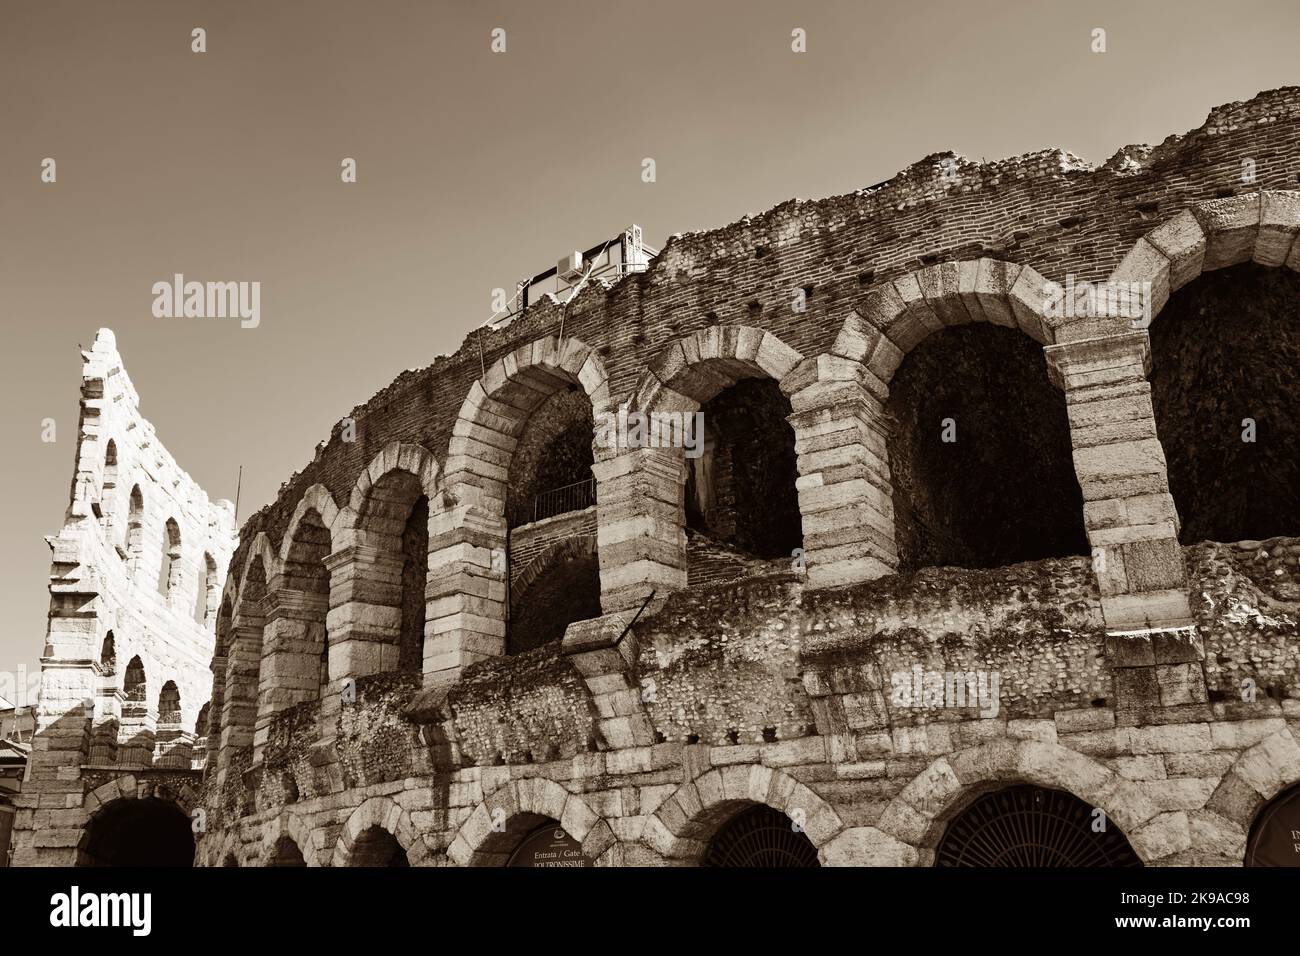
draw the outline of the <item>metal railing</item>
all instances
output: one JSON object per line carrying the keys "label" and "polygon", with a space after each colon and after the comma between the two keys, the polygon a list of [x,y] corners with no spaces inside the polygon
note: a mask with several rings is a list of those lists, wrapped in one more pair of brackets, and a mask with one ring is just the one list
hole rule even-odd
{"label": "metal railing", "polygon": [[595,482],[594,477],[585,480],[545,491],[535,496],[531,507],[516,508],[510,523],[515,526],[531,523],[562,514],[583,510],[595,504]]}

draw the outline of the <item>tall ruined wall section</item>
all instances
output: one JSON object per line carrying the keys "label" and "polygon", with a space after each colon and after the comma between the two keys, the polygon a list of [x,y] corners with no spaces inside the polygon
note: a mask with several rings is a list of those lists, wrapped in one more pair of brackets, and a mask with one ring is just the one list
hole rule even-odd
{"label": "tall ruined wall section", "polygon": [[[16,824],[15,864],[73,863],[85,849],[85,825],[102,801],[90,792],[131,772],[168,778],[172,791],[196,781],[194,740],[203,730],[199,715],[209,698],[216,615],[228,563],[236,545],[233,504],[214,500],[181,469],[139,410],[140,400],[116,348],[113,332],[102,328],[84,359],[71,496],[61,531],[47,539],[53,552],[50,615],[45,643],[33,751]],[[173,683],[180,711],[169,710],[177,700],[162,689]]]}
{"label": "tall ruined wall section", "polygon": [[[384,833],[412,863],[501,863],[538,822],[552,819],[598,863],[698,862],[736,808],[762,803],[797,820],[823,863],[928,863],[954,814],[998,785],[1021,782],[1070,792],[1114,821],[1144,863],[1240,863],[1258,809],[1300,779],[1296,528],[1269,528],[1267,540],[1184,544],[1152,403],[1152,337],[1128,315],[1049,308],[1048,283],[1107,279],[1138,284],[1155,323],[1173,294],[1202,274],[1235,266],[1300,271],[1300,88],[1213,110],[1204,127],[1154,148],[1128,147],[1097,169],[1056,150],[982,166],[938,154],[873,189],[817,202],[793,201],[716,231],[673,237],[644,273],[585,289],[566,306],[548,298],[501,328],[476,330],[457,353],[405,374],[342,421],[308,466],[242,528],[212,666],[222,725],[209,750],[199,862],[258,866],[293,857],[315,865],[367,865]],[[980,324],[1026,336],[1060,406],[1078,546],[1046,559],[976,570],[927,567],[901,574],[892,495],[890,385],[908,354],[934,333]],[[789,408],[802,546],[791,560],[755,561],[729,583],[697,571],[726,553],[687,539],[682,449],[593,446],[595,506],[512,531],[505,512],[531,417],[554,394],[584,395],[594,411],[695,411],[746,378],[774,387]],[[552,549],[599,564],[599,616],[571,622],[561,639],[509,655],[510,593]],[[895,698],[899,673],[997,674],[996,706],[933,708]],[[422,668],[403,668],[420,599],[412,569],[425,572]],[[427,531],[427,570],[410,548]]]}

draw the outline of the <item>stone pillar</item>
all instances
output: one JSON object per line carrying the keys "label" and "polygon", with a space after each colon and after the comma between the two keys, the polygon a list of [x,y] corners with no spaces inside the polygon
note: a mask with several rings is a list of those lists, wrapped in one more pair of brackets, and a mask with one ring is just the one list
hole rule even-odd
{"label": "stone pillar", "polygon": [[257,697],[257,715],[253,738],[255,763],[259,761],[268,737],[270,724],[276,714],[301,702],[316,699],[321,691],[321,652],[328,642],[325,623],[329,602],[328,595],[277,587],[268,594],[267,600],[270,605],[263,634],[263,649]]}
{"label": "stone pillar", "polygon": [[229,651],[222,711],[219,769],[223,771],[228,768],[233,753],[252,744],[257,705],[258,676],[265,619],[261,602],[251,607],[246,607],[236,616],[232,629],[231,647]]}
{"label": "stone pillar", "polygon": [[218,759],[224,721],[225,676],[228,668],[228,657],[221,647],[219,638],[218,651],[214,656],[210,668],[213,675],[212,688],[209,706],[208,734],[206,740],[207,755],[205,765],[205,774],[216,773],[218,766]]}
{"label": "stone pillar", "polygon": [[486,513],[474,504],[458,504],[443,508],[431,516],[424,644],[423,673],[426,687],[455,681],[464,665],[505,654],[507,617],[506,582],[509,571],[506,549],[506,520],[501,514]]}
{"label": "stone pillar", "polygon": [[687,559],[683,498],[685,482],[685,460],[681,448],[635,448],[618,450],[592,466],[596,481],[598,558],[600,567],[602,609],[607,613],[640,605],[652,590],[662,596],[687,584]]}
{"label": "stone pillar", "polygon": [[1149,384],[1150,350],[1147,332],[1135,332],[1050,346],[1045,349],[1052,380],[1065,390],[1076,473],[1083,493],[1085,525],[1092,549],[1107,636],[1107,656],[1116,676],[1117,706],[1122,716],[1140,713],[1154,706],[1201,705],[1207,700],[1202,664],[1203,652],[1191,614],[1181,547],[1178,541],[1179,519],[1168,488],[1165,455],[1157,437]]}
{"label": "stone pillar", "polygon": [[401,626],[401,583],[402,555],[398,552],[361,544],[348,546],[328,556],[324,562],[330,573],[331,589],[327,617],[330,687],[336,691],[340,681],[397,669]]}
{"label": "stone pillar", "polygon": [[787,418],[794,430],[799,477],[797,482],[809,586],[826,587],[867,581],[895,572],[898,560],[894,537],[894,516],[883,404],[887,388],[860,363],[832,355],[818,357],[790,375],[792,414]]}

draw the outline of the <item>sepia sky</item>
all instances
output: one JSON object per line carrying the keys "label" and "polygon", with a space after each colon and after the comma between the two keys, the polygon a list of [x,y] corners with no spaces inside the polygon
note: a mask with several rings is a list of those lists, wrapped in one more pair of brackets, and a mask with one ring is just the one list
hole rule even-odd
{"label": "sepia sky", "polygon": [[[1293,0],[1222,0],[803,2],[752,0],[523,0],[501,3],[461,0],[120,0],[0,0],[0,436],[7,454],[0,487],[7,510],[0,561],[0,671],[38,667],[46,624],[50,553],[42,538],[60,529],[72,477],[81,365],[78,349],[109,326],[160,440],[213,498],[234,497],[242,463],[241,520],[269,501],[337,421],[406,368],[427,365],[488,317],[491,291],[551,267],[564,252],[600,243],[636,221],[656,247],[672,233],[715,227],[793,197],[820,198],[880,182],[925,155],[945,149],[987,160],[1058,145],[1100,164],[1124,144],[1153,142],[1200,125],[1212,107],[1300,81],[1300,4]],[[178,272],[194,279],[261,282],[261,322],[153,318],[151,286]],[[358,183],[340,183],[342,158],[357,159]],[[57,159],[58,183],[39,181],[44,157]],[[190,52],[192,28],[207,29],[207,53]],[[507,30],[507,53],[489,51],[492,28]],[[1107,30],[1107,53],[1090,52],[1092,28]],[[807,30],[807,54],[790,52],[793,28]],[[641,183],[642,158],[656,159],[657,183]],[[57,441],[41,442],[42,419],[57,421]]]}

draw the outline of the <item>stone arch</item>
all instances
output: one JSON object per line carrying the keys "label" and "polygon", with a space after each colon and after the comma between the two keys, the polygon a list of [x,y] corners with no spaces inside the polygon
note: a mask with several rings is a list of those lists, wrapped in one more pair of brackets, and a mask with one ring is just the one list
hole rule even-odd
{"label": "stone arch", "polygon": [[[362,516],[374,487],[394,472],[406,472],[417,478],[423,493],[432,503],[436,499],[438,492],[439,467],[436,459],[423,445],[395,441],[388,444],[372,458],[357,480],[350,494],[348,504],[342,510],[334,507],[332,497],[323,486],[315,485],[306,492],[298,507],[304,512],[313,506],[325,519],[337,549],[363,542],[357,532],[362,529]],[[325,510],[332,510],[333,518],[326,518]],[[297,508],[294,517],[295,521],[302,519]]]}
{"label": "stone arch", "polygon": [[977,260],[952,261],[932,265],[885,283],[869,292],[860,308],[837,340],[831,354],[864,365],[879,386],[887,386],[906,354],[932,333],[950,327],[982,322],[1018,330],[1044,346],[1056,343],[1058,323],[1044,315],[1050,283],[1032,267],[984,257]]}
{"label": "stone arch", "polygon": [[237,827],[233,827],[222,834],[219,843],[215,839],[202,841],[204,865],[211,867],[222,867],[230,864],[233,859],[233,866],[241,866],[240,853],[241,849]]}
{"label": "stone arch", "polygon": [[[570,792],[555,781],[539,777],[510,780],[487,796],[461,825],[446,851],[449,861],[462,866],[503,866],[521,839],[544,820],[553,820],[571,837],[582,844],[584,854],[594,862],[616,843],[616,839],[608,824],[592,809],[584,797]],[[495,821],[505,821],[505,830],[494,829]]]}
{"label": "stone arch", "polygon": [[241,571],[234,584],[235,591],[234,606],[238,610],[245,601],[244,591],[247,581],[249,571],[255,559],[261,558],[263,571],[268,584],[280,570],[279,557],[265,532],[258,531],[245,555]]}
{"label": "stone arch", "polygon": [[[1030,266],[986,258],[935,264],[875,287],[848,318],[832,349],[831,358],[849,363],[846,369],[829,368],[819,378],[837,380],[854,373],[863,386],[869,444],[874,446],[867,478],[868,513],[882,540],[872,541],[889,567],[906,571],[937,565],[989,567],[1048,557],[1083,554],[1087,549],[1082,496],[1074,467],[1067,407],[1040,346],[1055,345],[1064,322],[1048,308],[1054,286]],[[1003,405],[980,392],[1001,387],[1021,396],[1035,415],[1036,428],[1007,428],[1000,419]],[[974,427],[983,440],[963,443],[941,429]],[[984,468],[983,455],[1007,464],[1001,471]],[[885,461],[874,460],[883,447]]]}
{"label": "stone arch", "polygon": [[1241,753],[1223,776],[1217,788],[1206,803],[1206,809],[1229,826],[1218,828],[1230,838],[1222,852],[1234,860],[1241,860],[1246,850],[1247,840],[1257,817],[1270,801],[1291,787],[1300,784],[1300,743],[1291,730],[1286,725]]}
{"label": "stone arch", "polygon": [[[76,852],[76,866],[104,865],[107,861],[97,858],[95,850],[96,824],[105,813],[112,813],[133,805],[138,801],[150,801],[174,809],[181,817],[190,818],[199,801],[196,792],[186,784],[174,790],[164,785],[144,784],[131,774],[124,774],[92,790],[83,800],[83,810],[88,814]],[[182,831],[189,828],[188,824],[178,818],[173,828]],[[196,853],[192,848],[190,859],[192,865]]]}
{"label": "stone arch", "polygon": [[738,764],[713,769],[683,785],[648,818],[642,840],[663,857],[691,865],[698,864],[707,852],[711,838],[742,809],[753,804],[763,804],[788,816],[802,826],[805,835],[819,851],[819,859],[824,857],[824,848],[844,830],[844,824],[834,808],[809,788],[781,770],[756,764]]}
{"label": "stone arch", "polygon": [[521,435],[536,407],[562,388],[579,385],[590,400],[594,414],[603,411],[609,403],[608,375],[601,357],[579,339],[548,336],[522,346],[498,360],[471,387],[460,408],[449,443],[444,482],[446,494],[432,510],[430,534],[430,605],[424,666],[425,680],[440,680],[457,673],[464,664],[504,653],[507,624],[505,593],[507,526],[506,505],[511,463]]}
{"label": "stone arch", "polygon": [[579,535],[552,544],[536,557],[516,576],[512,585],[512,598],[516,598],[524,593],[528,587],[550,568],[572,557],[589,557],[595,555],[597,551],[596,535]]}
{"label": "stone arch", "polygon": [[272,867],[277,846],[282,839],[288,839],[296,846],[307,867],[319,867],[321,864],[312,839],[312,828],[300,815],[286,810],[272,820],[264,832],[257,863],[261,867]]}
{"label": "stone arch", "polygon": [[[1188,207],[1139,239],[1109,276],[1111,283],[1132,282],[1149,283],[1151,316],[1153,320],[1166,305],[1171,294],[1205,272],[1252,261],[1264,266],[1283,267],[1300,271],[1300,190],[1264,190],[1244,195],[1201,201]],[[1105,322],[1104,330],[1112,333],[1129,332],[1134,328],[1127,318]],[[1077,322],[1069,328],[1071,338],[1083,338],[1100,333]]]}
{"label": "stone arch", "polygon": [[431,865],[433,855],[420,836],[407,811],[389,797],[377,796],[366,800],[353,811],[344,825],[334,848],[331,866],[346,867],[352,865],[354,844],[363,833],[372,827],[377,827],[392,835],[406,854],[408,862],[413,866]]}
{"label": "stone arch", "polygon": [[184,570],[182,562],[182,540],[179,523],[170,515],[165,521],[161,544],[161,557],[157,589],[169,606],[174,603],[181,591],[184,577]]}
{"label": "stone arch", "polygon": [[[678,590],[687,584],[687,553],[685,485],[691,472],[683,448],[621,448],[608,439],[601,441],[596,466],[602,597],[606,612],[638,605],[650,590]],[[771,332],[747,325],[715,325],[688,334],[666,346],[642,373],[626,411],[630,414],[650,416],[693,413],[728,389],[752,379],[774,381],[781,394],[775,397],[798,412],[793,396],[800,383],[793,374],[805,357]],[[710,434],[692,437],[702,444],[699,462],[711,462]],[[794,444],[798,449],[799,427],[790,415]],[[801,523],[805,538],[810,529]]]}
{"label": "stone arch", "polygon": [[517,575],[512,577],[510,592],[510,614],[511,626],[505,652],[513,654],[559,640],[570,622],[601,616],[596,535],[580,534],[552,544],[536,557]]}
{"label": "stone arch", "polygon": [[339,519],[340,510],[335,503],[332,495],[324,485],[317,483],[308,488],[298,502],[283,537],[279,554],[281,568],[289,561],[293,541],[300,525],[307,513],[314,510],[320,517],[325,527],[333,532]]}
{"label": "stone arch", "polygon": [[134,576],[140,568],[144,549],[145,498],[138,482],[132,485],[128,500],[128,517],[125,530],[124,550],[123,554],[127,561],[130,574]]}
{"label": "stone arch", "polygon": [[215,559],[210,551],[204,550],[200,565],[201,577],[197,583],[194,613],[195,622],[201,627],[209,630],[214,626],[220,597],[220,573]]}
{"label": "stone arch", "polygon": [[[420,670],[429,620],[428,571],[432,522],[430,515],[439,496],[439,467],[432,453],[419,444],[391,442],[375,455],[356,481],[348,503],[328,524],[332,552],[324,561],[330,574],[333,611],[328,618],[328,682],[337,689],[343,679],[399,670]],[[323,488],[303,508],[303,514],[328,508]],[[284,547],[292,547],[292,539],[287,539]]]}
{"label": "stone arch", "polygon": [[1009,784],[1030,784],[1063,791],[1100,809],[1120,826],[1139,858],[1149,863],[1181,848],[1168,839],[1170,828],[1188,828],[1186,815],[1163,813],[1136,785],[1090,757],[1057,744],[1023,740],[1000,739],[938,757],[891,800],[874,829],[893,840],[916,849],[918,862],[928,865],[947,824],[978,797]]}

